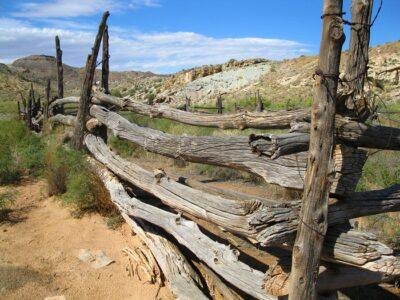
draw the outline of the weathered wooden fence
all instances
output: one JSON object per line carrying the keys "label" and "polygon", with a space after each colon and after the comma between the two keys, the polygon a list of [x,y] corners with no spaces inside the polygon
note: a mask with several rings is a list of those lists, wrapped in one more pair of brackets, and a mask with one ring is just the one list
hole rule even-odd
{"label": "weathered wooden fence", "polygon": [[[111,198],[127,222],[149,247],[163,272],[173,294],[182,299],[205,299],[210,296],[210,289],[215,288],[227,299],[242,299],[247,294],[259,299],[277,299],[288,294],[292,266],[292,297],[299,299],[313,298],[317,293],[328,293],[342,288],[384,282],[400,276],[400,260],[390,247],[378,241],[374,235],[350,227],[349,219],[387,212],[400,211],[400,184],[386,189],[366,192],[355,192],[368,153],[358,147],[400,151],[400,129],[363,123],[361,119],[346,114],[334,115],[337,75],[340,52],[342,2],[338,0],[324,0],[324,26],[332,29],[324,29],[320,57],[328,56],[332,59],[322,62],[315,97],[320,101],[311,109],[271,112],[265,111],[222,114],[222,101],[218,100],[221,114],[212,115],[174,109],[162,104],[149,105],[130,98],[119,98],[108,94],[108,32],[106,28],[107,12],[103,17],[92,53],[88,58],[86,76],[80,97],[59,98],[51,102],[48,84],[46,105],[42,108],[31,90],[28,101],[23,98],[23,107],[18,110],[31,128],[39,131],[45,123],[60,123],[74,128],[73,145],[79,149],[84,144],[91,155],[88,159],[108,190]],[[182,160],[239,169],[259,175],[267,182],[289,189],[307,190],[302,199],[266,199],[213,187],[189,178],[177,177],[167,174],[161,168],[150,171],[117,155],[107,146],[107,132],[138,145],[151,152]],[[191,125],[229,129],[261,128],[290,128],[290,133],[241,136],[179,136],[136,125],[117,113],[120,109],[155,118],[164,118]],[[93,85],[94,68],[102,35],[106,37],[103,56],[102,89]],[[132,185],[159,200],[162,205],[155,205],[128,193],[124,185]],[[61,114],[58,108],[70,103],[78,105],[78,111]],[[202,281],[198,268],[210,278],[214,286],[207,290]],[[300,265],[302,260],[309,264],[308,271],[317,268],[315,274],[306,274]],[[298,228],[302,228],[303,236],[297,237],[293,265],[291,256]],[[319,204],[311,207],[310,190]],[[313,253],[312,242],[321,249],[321,253]],[[332,135],[331,146],[325,136],[328,130]],[[314,165],[315,172],[309,174],[310,162]],[[337,45],[328,49],[332,37]],[[321,224],[318,231],[310,223]],[[328,79],[323,76],[328,73],[333,76]],[[327,148],[322,153],[322,141]],[[308,281],[308,289],[302,282]],[[310,148],[313,155],[308,158]],[[325,80],[331,80],[327,87]]]}

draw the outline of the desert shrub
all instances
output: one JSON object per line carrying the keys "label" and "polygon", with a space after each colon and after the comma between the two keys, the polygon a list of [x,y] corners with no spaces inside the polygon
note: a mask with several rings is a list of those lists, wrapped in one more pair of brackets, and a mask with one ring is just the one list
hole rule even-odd
{"label": "desert shrub", "polygon": [[0,121],[0,184],[12,183],[20,180],[22,176],[27,175],[37,176],[41,174],[43,163],[44,146],[40,138],[27,129],[24,123],[20,121],[12,119],[13,120]]}
{"label": "desert shrub", "polygon": [[[376,189],[382,189],[400,183],[400,153],[392,151],[380,151],[370,156],[364,166],[362,177],[357,187],[357,191],[364,191]],[[375,231],[380,239],[389,244],[396,249],[400,250],[400,212],[394,212],[359,218],[359,224],[360,228]]]}
{"label": "desert shrub", "polygon": [[91,167],[86,160],[84,153],[68,148],[64,147],[55,142],[49,145],[46,155],[46,166],[45,175],[48,185],[49,195],[58,195],[60,200],[64,203],[74,208],[74,215],[78,217],[82,216],[86,212],[97,212],[105,216],[114,216],[118,213],[110,199],[108,192],[101,181],[93,172]]}
{"label": "desert shrub", "polygon": [[16,192],[11,190],[6,190],[8,191],[2,192],[0,194],[0,222],[6,221],[7,220],[9,215],[12,210],[8,207],[13,204],[15,200]]}
{"label": "desert shrub", "polygon": [[113,89],[110,91],[111,95],[118,97],[122,97],[122,94],[120,90],[116,89]]}

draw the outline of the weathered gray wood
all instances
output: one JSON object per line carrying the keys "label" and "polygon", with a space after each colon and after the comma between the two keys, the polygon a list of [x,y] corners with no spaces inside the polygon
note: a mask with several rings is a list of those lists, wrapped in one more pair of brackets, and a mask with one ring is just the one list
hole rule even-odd
{"label": "weathered gray wood", "polygon": [[[400,150],[400,128],[377,125],[370,125],[352,120],[352,119],[344,117],[336,116],[335,121],[335,136],[342,142],[355,147],[373,148],[377,149],[392,150]],[[291,132],[296,133],[306,133],[310,132],[310,123],[302,122],[292,122],[291,127]]]}
{"label": "weathered gray wood", "polygon": [[95,70],[96,69],[97,59],[101,41],[105,30],[107,20],[110,15],[108,11],[104,13],[98,29],[93,48],[92,47],[92,52],[88,57],[86,65],[86,72],[83,84],[82,86],[80,99],[77,117],[77,123],[74,130],[74,136],[71,142],[72,147],[76,149],[82,149],[83,147],[84,131],[85,133],[86,122],[89,116],[89,108],[92,88]]}
{"label": "weathered gray wood", "polygon": [[57,99],[51,102],[49,106],[50,111],[56,107],[57,106],[59,106],[67,104],[71,104],[71,103],[75,104],[79,104],[79,97],[71,96],[69,97]]}
{"label": "weathered gray wood", "polygon": [[[260,278],[260,272],[253,269],[248,273],[249,267],[238,260],[238,253],[226,246],[213,241],[198,230],[197,224],[186,220],[179,215],[175,215],[149,205],[135,198],[129,198],[122,186],[108,171],[102,169],[100,176],[110,193],[112,200],[123,210],[134,217],[148,221],[164,229],[175,237],[178,241],[211,267],[216,272],[226,280],[249,294],[262,299],[274,297],[259,293],[259,284],[266,285],[262,283],[268,278]],[[369,253],[375,252],[382,253],[369,258],[367,263],[362,267],[370,268],[374,271],[337,265],[334,272],[328,272],[321,267],[322,274],[318,282],[318,290],[323,292],[356,285],[369,284],[391,279],[399,274],[398,258],[392,256],[385,246],[380,245],[375,242],[365,242],[361,237],[357,236],[356,247],[372,244],[373,251],[368,249]],[[288,294],[287,279],[286,284],[277,286],[273,289],[280,295]],[[339,237],[338,240],[346,240],[347,232],[342,232],[343,237]],[[282,278],[289,275],[285,270]],[[255,291],[248,290],[255,287]],[[340,278],[347,278],[341,281]],[[253,281],[250,285],[251,278]]]}
{"label": "weathered gray wood", "polygon": [[242,300],[245,299],[225,284],[216,273],[215,273],[209,268],[208,268],[206,264],[199,262],[193,259],[192,262],[195,266],[202,274],[206,282],[211,295],[215,299],[220,299],[219,296],[223,299],[234,300]]}
{"label": "weathered gray wood", "polygon": [[[277,202],[248,197],[247,199],[238,199],[214,195],[204,191],[197,190],[170,179],[167,175],[160,172],[155,175],[136,164],[123,159],[111,151],[101,138],[88,134],[85,139],[85,144],[94,157],[126,181],[156,196],[167,205],[194,216],[208,221],[236,234],[241,235],[256,243],[264,245],[272,245],[287,242],[295,231],[298,224],[300,201],[281,201]],[[342,223],[352,218],[378,213],[400,210],[400,185],[391,188],[378,191],[361,193],[354,193],[339,201],[332,198],[328,219],[331,225]]]}
{"label": "weathered gray wood", "polygon": [[222,105],[223,100],[221,95],[220,94],[217,98],[216,104],[217,112],[218,114],[222,114],[223,112],[223,103]]}
{"label": "weathered gray wood", "polygon": [[58,98],[63,98],[64,96],[64,91],[63,74],[63,70],[62,55],[63,53],[60,46],[60,40],[58,36],[55,37],[56,56],[57,72],[57,76]]}
{"label": "weathered gray wood", "polygon": [[316,80],[314,88],[313,105],[311,111],[311,123],[310,142],[307,169],[305,179],[302,206],[299,217],[300,221],[298,227],[293,251],[289,296],[289,300],[308,299],[312,300],[317,298],[316,286],[318,275],[320,257],[328,224],[328,201],[331,182],[330,178],[333,174],[333,167],[331,161],[333,146],[335,110],[340,60],[342,45],[345,39],[341,19],[343,1],[339,0],[324,0],[323,7],[323,27],[318,66],[318,70],[315,75]]}
{"label": "weathered gray wood", "polygon": [[69,126],[76,126],[76,117],[70,115],[66,115],[58,114],[54,116],[53,116],[48,119],[49,122],[54,124],[55,123],[61,124]]}
{"label": "weathered gray wood", "polygon": [[170,241],[157,232],[150,226],[132,218],[125,213],[122,208],[122,215],[125,220],[132,229],[149,248],[155,258],[163,273],[168,286],[171,292],[176,299],[188,300],[191,299],[208,299],[203,293],[199,287],[200,283],[199,277],[179,249]]}
{"label": "weathered gray wood", "polygon": [[[127,212],[115,198],[111,197],[111,199],[120,211],[121,214],[127,223],[131,228],[147,246],[154,256],[159,266],[164,274],[165,279],[170,290],[176,299],[188,300],[191,299],[208,299],[203,293],[200,288],[201,284],[199,277],[176,245],[170,241],[158,231],[158,232],[150,225],[146,224],[140,220],[136,220],[126,214]],[[105,181],[104,173],[108,172],[92,158],[87,158],[94,171]],[[108,174],[111,179],[112,174]]]}
{"label": "weathered gray wood", "polygon": [[254,297],[258,299],[277,299],[277,297],[266,294],[262,288],[264,273],[250,267],[239,260],[237,250],[232,249],[227,245],[222,244],[213,240],[202,233],[194,222],[185,219],[178,215],[163,210],[147,204],[135,198],[131,198],[125,191],[122,185],[107,170],[103,170],[99,175],[109,192],[112,200],[115,203],[128,215],[132,217],[144,220],[164,229],[167,232],[175,237],[178,242],[190,250],[199,259],[203,261],[213,270],[222,277],[233,285]]}
{"label": "weathered gray wood", "polygon": [[50,79],[48,79],[46,84],[46,88],[45,92],[46,96],[46,102],[44,108],[44,124],[48,124],[47,123],[49,116],[49,110],[51,95],[51,83]]}
{"label": "weathered gray wood", "polygon": [[256,104],[255,102],[255,112],[262,112],[264,109],[264,105],[262,101],[262,99],[260,95],[259,90],[257,90],[255,100]]}
{"label": "weathered gray wood", "polygon": [[108,26],[106,26],[103,37],[102,48],[102,77],[101,86],[105,93],[107,94],[111,93],[109,91],[109,57],[110,59],[109,50],[109,41]]}
{"label": "weathered gray wood", "polygon": [[364,93],[364,83],[367,76],[369,57],[370,27],[372,10],[373,8],[373,0],[353,0],[351,10],[352,14],[352,18],[350,26],[351,30],[347,62],[344,79],[346,88],[343,91],[343,95],[339,96],[337,106],[339,112],[342,113],[347,114],[349,108],[355,116],[358,116],[365,120],[369,115],[370,113],[366,97]]}
{"label": "weathered gray wood", "polygon": [[[253,152],[248,140],[245,136],[176,136],[152,129],[138,126],[130,122],[119,115],[104,108],[99,106],[93,105],[90,111],[91,115],[107,126],[117,136],[128,140],[145,148],[145,150],[170,157],[187,161],[203,163],[222,166],[244,170],[259,175],[267,182],[290,188],[299,189],[303,188],[303,178],[306,167],[306,152],[281,157],[276,159],[272,159],[265,155],[259,155]],[[339,194],[347,188],[341,186],[340,189],[331,192]],[[272,148],[275,144],[271,141],[264,141],[267,148],[268,143]],[[339,177],[335,177],[334,181],[340,179],[340,170],[336,170]],[[348,180],[340,180],[346,184]],[[346,176],[353,176],[353,174],[346,174]]]}
{"label": "weathered gray wood", "polygon": [[271,112],[265,111],[260,113],[256,112],[250,112],[246,111],[238,113],[217,115],[213,114],[195,113],[172,108],[168,106],[160,104],[151,106],[141,102],[126,98],[120,98],[102,93],[96,90],[93,94],[95,98],[105,103],[109,103],[131,111],[140,114],[156,118],[164,118],[191,125],[227,129],[236,129],[257,128],[261,129],[284,128],[290,128],[290,121],[297,120],[301,121],[309,118],[310,110],[304,109],[289,111],[281,111]]}

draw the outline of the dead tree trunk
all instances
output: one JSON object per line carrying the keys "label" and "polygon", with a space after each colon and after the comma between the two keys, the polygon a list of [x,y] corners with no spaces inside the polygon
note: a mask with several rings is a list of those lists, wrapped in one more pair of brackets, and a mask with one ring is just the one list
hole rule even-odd
{"label": "dead tree trunk", "polygon": [[186,102],[185,107],[185,111],[189,112],[190,111],[191,101],[190,97],[186,96],[185,100]]}
{"label": "dead tree trunk", "polygon": [[307,169],[305,177],[304,190],[297,234],[293,252],[292,267],[289,299],[316,299],[316,285],[322,248],[327,227],[328,200],[330,187],[330,178],[333,170],[330,164],[332,155],[336,97],[341,50],[344,39],[344,35],[342,27],[342,0],[324,0],[323,7],[323,28],[318,67],[315,75],[316,79],[314,90],[314,101],[311,113],[311,127],[309,152]]}
{"label": "dead tree trunk", "polygon": [[103,37],[102,59],[102,78],[101,85],[103,89],[106,94],[109,94],[109,59],[109,41],[108,26],[106,26]]}
{"label": "dead tree trunk", "polygon": [[47,124],[47,122],[49,115],[50,98],[51,96],[51,82],[49,78],[47,81],[45,93],[46,95],[46,102],[44,108],[44,124]]}
{"label": "dead tree trunk", "polygon": [[[60,41],[58,36],[56,36],[55,39],[56,54],[57,74],[57,80],[58,94],[58,98],[62,98],[64,97],[64,93],[63,74],[62,51],[60,45]],[[56,112],[59,113],[63,113],[63,106],[60,106],[60,109]]]}
{"label": "dead tree trunk", "polygon": [[101,22],[99,26],[97,35],[92,49],[92,53],[88,56],[86,66],[86,72],[85,77],[82,88],[77,116],[77,123],[74,130],[74,135],[72,141],[72,147],[79,150],[83,148],[83,141],[87,118],[88,118],[90,101],[93,82],[96,65],[97,58],[102,38],[106,27],[106,23],[109,15],[108,11],[103,14]]}
{"label": "dead tree trunk", "polygon": [[364,84],[367,73],[369,57],[368,50],[369,50],[371,17],[373,6],[373,0],[352,0],[352,20],[350,24],[351,28],[351,32],[349,50],[349,54],[346,66],[345,79],[347,88],[343,95],[339,97],[338,108],[340,113],[347,113],[348,108],[356,115],[365,120],[369,114],[368,104],[364,94]]}
{"label": "dead tree trunk", "polygon": [[217,112],[218,114],[222,114],[223,112],[222,100],[222,96],[220,94],[217,99],[216,108],[217,106]]}
{"label": "dead tree trunk", "polygon": [[260,96],[259,89],[256,94],[256,98],[255,100],[256,104],[255,107],[255,112],[262,112],[264,110],[264,106],[262,100]]}

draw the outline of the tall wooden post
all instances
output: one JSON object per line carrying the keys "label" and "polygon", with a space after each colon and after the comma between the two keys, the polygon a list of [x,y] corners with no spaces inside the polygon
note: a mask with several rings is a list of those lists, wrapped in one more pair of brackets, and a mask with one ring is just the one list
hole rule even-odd
{"label": "tall wooden post", "polygon": [[186,99],[185,109],[186,111],[190,111],[191,101],[190,97],[186,96],[185,101]]}
{"label": "tall wooden post", "polygon": [[51,83],[50,79],[48,79],[46,85],[45,96],[46,94],[46,100],[44,108],[44,124],[47,124],[47,122],[49,115],[49,109],[51,93]]}
{"label": "tall wooden post", "polygon": [[315,74],[314,100],[311,112],[311,123],[310,140],[307,169],[304,182],[304,190],[297,234],[293,250],[290,288],[289,293],[289,300],[311,300],[316,299],[316,283],[318,275],[321,252],[327,227],[327,221],[328,199],[333,168],[331,164],[336,99],[341,51],[345,37],[342,26],[342,8],[343,0],[323,0],[323,26],[319,57],[318,68]]}
{"label": "tall wooden post", "polygon": [[368,106],[364,93],[364,87],[365,79],[367,75],[367,71],[369,59],[370,27],[371,23],[371,18],[374,0],[352,0],[352,20],[350,25],[351,31],[349,49],[349,54],[346,66],[345,77],[349,91],[342,98],[341,96],[337,106],[338,112],[346,114],[348,109],[352,110],[357,115],[364,119],[368,117],[370,112]]}
{"label": "tall wooden post", "polygon": [[29,93],[27,109],[26,118],[27,127],[30,129],[32,129],[32,104],[34,97],[33,85],[31,82],[31,87]]}
{"label": "tall wooden post", "polygon": [[18,118],[21,119],[21,114],[22,116],[21,112],[21,108],[19,100],[17,102],[18,116]]}
{"label": "tall wooden post", "polygon": [[102,46],[103,44],[102,51],[102,77],[101,86],[104,90],[104,93],[109,94],[109,47],[109,43],[108,26],[106,26],[103,37]]}
{"label": "tall wooden post", "polygon": [[83,142],[86,125],[87,117],[88,119],[90,101],[94,75],[96,67],[96,63],[101,42],[105,29],[107,20],[109,16],[109,12],[108,11],[104,13],[100,24],[98,30],[92,50],[92,54],[88,55],[86,66],[86,72],[84,80],[81,91],[80,99],[77,116],[77,123],[74,130],[73,137],[71,141],[72,147],[78,150],[83,149]]}
{"label": "tall wooden post", "polygon": [[264,109],[263,103],[261,98],[260,95],[259,90],[257,90],[256,95],[256,99],[255,103],[256,101],[255,110],[257,112],[262,112]]}
{"label": "tall wooden post", "polygon": [[63,77],[63,70],[62,55],[62,51],[60,45],[60,41],[58,36],[55,37],[56,56],[57,70],[58,96],[59,100],[60,98],[64,98],[64,94]]}
{"label": "tall wooden post", "polygon": [[222,97],[220,94],[217,99],[216,108],[217,106],[217,112],[218,114],[222,114],[223,112]]}

